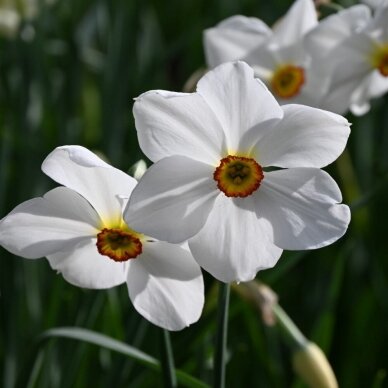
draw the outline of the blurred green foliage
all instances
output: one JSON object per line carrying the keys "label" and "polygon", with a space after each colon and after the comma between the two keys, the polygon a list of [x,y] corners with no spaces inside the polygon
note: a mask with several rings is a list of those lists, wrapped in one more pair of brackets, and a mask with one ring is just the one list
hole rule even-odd
{"label": "blurred green foliage", "polygon": [[[79,144],[101,153],[115,166],[125,171],[141,157],[131,112],[133,98],[150,89],[181,90],[186,79],[198,68],[204,66],[202,31],[231,15],[240,14],[259,17],[270,25],[289,8],[291,0],[262,1],[254,0],[168,0],[59,0],[50,6],[41,6],[35,20],[24,21],[16,39],[0,38],[0,212],[1,218],[22,201],[41,195],[55,184],[40,171],[40,165],[46,155],[58,145]],[[387,244],[388,142],[388,96],[374,102],[371,112],[362,118],[348,117],[353,124],[347,155],[328,169],[343,189],[345,202],[353,205],[353,220],[347,235],[334,245],[315,251],[284,254],[276,268],[258,273],[258,278],[270,285],[279,295],[281,304],[305,334],[323,348],[332,364],[342,387],[381,387],[387,384],[388,346],[388,252]],[[60,326],[77,326],[94,330],[125,342],[159,358],[160,330],[142,319],[131,306],[125,286],[106,291],[92,291],[75,288],[53,273],[46,260],[26,260],[12,256],[2,248],[0,252],[1,320],[0,355],[2,362],[0,385],[6,388],[17,387],[61,388],[80,387],[156,387],[162,385],[160,375],[121,355],[88,344],[65,339],[52,340],[37,348],[36,338],[45,330]],[[227,387],[302,387],[291,368],[290,352],[277,329],[264,326],[257,310],[232,293],[228,344]],[[177,367],[205,381],[210,381],[216,314],[214,281],[206,276],[207,304],[201,320],[184,331],[171,334]]]}

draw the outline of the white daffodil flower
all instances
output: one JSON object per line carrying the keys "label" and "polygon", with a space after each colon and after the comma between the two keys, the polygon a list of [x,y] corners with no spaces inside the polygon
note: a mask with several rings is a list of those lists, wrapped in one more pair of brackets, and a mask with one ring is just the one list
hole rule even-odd
{"label": "white daffodil flower", "polygon": [[321,101],[321,107],[342,114],[350,110],[357,115],[362,115],[369,111],[370,107],[369,101],[373,98],[379,97],[388,91],[388,5],[378,8],[372,19],[370,11],[365,5],[357,5],[325,19],[306,39],[311,50],[321,51],[321,58],[329,58],[328,67],[330,86]]}
{"label": "white daffodil flower", "polygon": [[317,106],[321,97],[325,91],[327,82],[325,69],[316,62],[305,46],[304,37],[310,31],[318,25],[316,9],[312,0],[297,0],[282,19],[275,24],[272,30],[259,19],[240,16],[234,16],[222,22],[214,28],[209,29],[204,31],[204,43],[206,59],[209,67],[214,67],[222,63],[239,59],[248,63],[255,70],[255,76],[265,82],[280,104],[301,103],[313,106]]}
{"label": "white daffodil flower", "polygon": [[134,190],[124,213],[124,219],[130,221],[132,227],[141,232],[175,243],[188,239],[189,246],[197,262],[215,277],[224,282],[252,280],[258,270],[274,266],[283,250],[315,249],[333,243],[345,233],[350,219],[349,207],[341,204],[341,193],[333,179],[320,168],[334,161],[344,149],[350,132],[347,120],[333,113],[300,105],[280,106],[262,82],[254,78],[254,71],[244,62],[226,63],[207,73],[198,83],[196,93],[189,94],[164,91],[150,91],[138,97],[133,108],[141,149],[155,164],[150,167]]}
{"label": "white daffodil flower", "polygon": [[128,175],[104,162],[89,150],[79,146],[64,146],[56,149],[46,158],[42,165],[43,172],[51,178],[63,186],[53,189],[40,198],[34,198],[19,205],[13,211],[0,221],[0,244],[13,254],[32,259],[46,256],[52,268],[60,272],[67,281],[76,286],[95,289],[109,288],[127,282],[129,296],[136,310],[147,319],[157,325],[170,330],[179,330],[198,320],[204,303],[204,287],[200,268],[188,251],[176,245],[156,240],[132,229],[129,216],[127,224],[122,217],[122,211],[137,181]]}

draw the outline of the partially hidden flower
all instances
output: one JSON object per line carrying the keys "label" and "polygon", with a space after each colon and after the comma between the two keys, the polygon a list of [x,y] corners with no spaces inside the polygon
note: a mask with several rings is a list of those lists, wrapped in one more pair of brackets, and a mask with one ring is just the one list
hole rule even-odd
{"label": "partially hidden flower", "polygon": [[315,61],[305,44],[304,36],[318,25],[317,14],[314,4],[312,0],[297,0],[283,17],[271,29],[259,19],[239,15],[228,18],[215,27],[205,30],[204,37],[205,56],[209,67],[214,67],[222,63],[238,59],[246,62],[254,69],[256,77],[260,78],[266,84],[280,104],[301,103],[312,106],[318,106],[320,98],[325,91],[327,83],[325,68]]}
{"label": "partially hidden flower", "polygon": [[314,249],[333,243],[345,233],[350,219],[349,207],[341,204],[341,193],[335,181],[321,168],[334,161],[344,149],[350,132],[347,120],[336,114],[300,105],[279,105],[263,83],[254,77],[253,70],[243,62],[224,64],[207,73],[198,83],[196,93],[189,94],[164,91],[149,91],[135,100],[134,112],[139,142],[143,151],[155,164],[148,169],[131,195],[124,216],[136,230],[176,244],[187,239],[194,257],[203,268],[224,282],[252,280],[259,270],[274,266],[284,249]]}
{"label": "partially hidden flower", "polygon": [[362,115],[369,111],[371,99],[381,96],[388,91],[388,3],[383,1],[381,6],[377,8],[373,18],[368,7],[364,5],[356,5],[324,19],[306,38],[307,45],[327,64],[328,76],[330,83],[321,101],[321,107],[342,114],[349,110],[356,115]]}
{"label": "partially hidden flower", "polygon": [[0,8],[0,35],[4,36],[8,38],[14,38],[18,32],[21,20],[19,13],[14,8],[2,5]]}
{"label": "partially hidden flower", "polygon": [[40,9],[46,5],[50,5],[56,1],[54,0],[0,0],[0,34],[8,38],[14,38],[19,31],[20,26],[23,20],[27,21],[36,18],[40,11]]}
{"label": "partially hidden flower", "polygon": [[198,320],[202,310],[204,299],[203,281],[200,268],[188,251],[179,246],[156,240],[133,229],[129,217],[125,223],[121,213],[138,181],[128,175],[104,162],[89,150],[79,146],[64,146],[56,149],[43,161],[42,168],[44,173],[63,186],[55,188],[40,198],[35,198],[21,204],[0,221],[0,244],[13,254],[32,259],[46,256],[52,268],[61,273],[68,282],[76,286],[95,289],[105,289],[127,282],[129,296],[136,310],[147,319],[157,325],[170,330],[178,330]]}

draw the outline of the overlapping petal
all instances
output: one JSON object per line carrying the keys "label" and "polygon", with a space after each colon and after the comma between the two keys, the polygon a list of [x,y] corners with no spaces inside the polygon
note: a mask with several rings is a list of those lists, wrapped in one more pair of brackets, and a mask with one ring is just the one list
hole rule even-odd
{"label": "overlapping petal", "polygon": [[212,68],[226,62],[240,59],[246,56],[249,52],[262,44],[272,33],[271,29],[263,22],[259,19],[251,17],[247,17],[240,15],[236,15],[226,19],[213,28],[208,29],[204,31],[204,46],[206,58],[208,66]]}
{"label": "overlapping petal", "polygon": [[282,108],[284,112],[283,120],[277,123],[255,146],[255,152],[258,161],[262,166],[293,167],[323,167],[333,162],[343,151],[350,133],[350,125],[346,119],[336,114],[307,106],[299,105],[284,105]]}
{"label": "overlapping petal", "polygon": [[111,224],[119,224],[121,219],[122,209],[122,205],[119,196],[129,196],[138,181],[123,172],[111,166],[104,162],[94,154],[85,148],[78,146],[64,146],[56,149],[46,157],[42,165],[42,169],[44,173],[57,182],[77,192],[81,195],[93,206],[104,222],[108,222]]}
{"label": "overlapping petal", "polygon": [[337,46],[330,52],[331,60],[332,83],[334,88],[337,82],[345,82],[348,80],[356,78],[360,80],[365,75],[372,70],[372,65],[369,59],[372,53],[372,50],[375,44],[373,39],[365,34],[356,34],[344,40],[341,44]]}
{"label": "overlapping petal", "polygon": [[308,33],[305,39],[307,47],[314,57],[325,57],[329,50],[333,49],[345,39],[348,38],[361,29],[371,20],[371,15],[370,8],[361,4],[359,4],[343,10],[324,19],[320,22],[318,26]]}
{"label": "overlapping petal", "polygon": [[[350,106],[352,102],[352,98],[353,94],[359,86],[361,81],[365,75],[365,73],[363,69],[361,77],[356,76],[345,80],[337,80],[336,84],[330,83],[332,84],[330,88],[320,101],[320,105],[323,109],[340,114],[344,114],[348,111]],[[333,86],[337,84],[337,87]]]}
{"label": "overlapping petal", "polygon": [[292,44],[303,38],[304,35],[311,30],[318,24],[316,9],[313,0],[296,0],[286,14],[273,26],[273,36],[272,41],[278,45],[283,46]]}
{"label": "overlapping petal", "polygon": [[235,152],[239,147],[241,137],[252,128],[268,120],[281,119],[284,114],[275,99],[262,82],[258,80],[254,79],[253,69],[243,62],[234,62],[221,65],[212,71],[208,73],[198,82],[197,91],[211,108],[221,124],[226,136],[227,141],[228,153]]}
{"label": "overlapping petal", "polygon": [[69,251],[62,252],[58,252],[48,255],[47,258],[52,268],[62,274],[65,280],[74,285],[79,287],[93,289],[104,289],[113,287],[124,283],[127,278],[127,263],[116,262],[108,257],[100,254],[96,247],[96,238],[94,237],[73,246]]}
{"label": "overlapping petal", "polygon": [[137,311],[152,323],[169,330],[180,330],[198,320],[201,314],[204,302],[204,288],[201,270],[189,252],[176,245],[156,241],[143,244],[143,252],[138,258],[131,261],[129,265],[127,284],[130,298]]}
{"label": "overlapping petal", "polygon": [[124,213],[124,218],[127,224],[137,231],[161,240],[177,243],[186,240],[198,232],[205,222],[218,192],[213,176],[214,167],[186,157],[177,155],[160,160],[148,169],[134,190]]}
{"label": "overlapping petal", "polygon": [[150,91],[137,98],[133,110],[141,149],[151,160],[155,162],[161,159],[175,154],[188,156],[194,159],[208,163],[216,163],[226,147],[224,131],[215,115],[201,95],[194,93],[190,94],[161,91]]}
{"label": "overlapping petal", "polygon": [[374,71],[364,78],[364,79],[353,92],[351,98],[350,110],[353,114],[358,116],[363,115],[368,112],[370,108],[370,104],[369,102],[371,98],[380,97],[388,91],[388,77],[383,77],[378,71]]}
{"label": "overlapping petal", "polygon": [[240,281],[248,281],[253,279],[259,270],[274,267],[283,250],[275,246],[271,240],[273,235],[272,226],[265,218],[257,218],[255,211],[255,204],[252,197],[231,199],[221,194],[217,199],[205,225],[196,236],[189,240],[189,246],[197,262],[207,271],[220,280],[225,282]]}
{"label": "overlapping petal", "polygon": [[67,251],[82,241],[87,241],[98,232],[97,228],[101,222],[97,214],[84,198],[72,190],[63,187],[59,187],[48,192],[41,198],[34,198],[19,205],[0,222],[0,244],[14,254],[27,258],[36,258],[43,257],[58,251]]}
{"label": "overlapping petal", "polygon": [[374,17],[368,25],[365,31],[369,34],[377,38],[381,41],[386,42],[388,38],[388,22],[387,24],[388,16],[388,3],[386,0],[385,2],[381,1],[379,6],[376,10]]}
{"label": "overlapping petal", "polygon": [[311,168],[296,168],[291,169],[267,172],[261,186],[254,195],[257,217],[262,217],[269,221],[272,226],[274,243],[281,248],[293,250],[319,248],[331,244],[341,237],[346,232],[350,219],[350,212],[347,205],[338,204],[342,199],[340,191],[335,181],[325,172],[319,169]]}

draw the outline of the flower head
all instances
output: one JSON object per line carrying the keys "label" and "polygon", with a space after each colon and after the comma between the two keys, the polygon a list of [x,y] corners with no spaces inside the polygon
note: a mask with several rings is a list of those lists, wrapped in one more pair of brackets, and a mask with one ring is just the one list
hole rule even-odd
{"label": "flower head", "polygon": [[378,7],[373,18],[368,7],[364,5],[356,5],[329,17],[322,21],[306,38],[307,44],[311,50],[315,51],[320,58],[330,58],[328,69],[330,83],[321,101],[321,106],[334,112],[343,114],[350,109],[355,115],[362,115],[370,109],[369,99],[381,96],[388,91],[388,4],[383,2],[381,7]]}
{"label": "flower head", "polygon": [[325,73],[319,64],[315,62],[313,57],[306,47],[304,37],[318,24],[316,10],[312,0],[297,0],[283,17],[271,29],[259,19],[246,17],[239,15],[227,19],[215,27],[204,31],[204,45],[207,62],[209,67],[214,67],[225,62],[238,59],[247,62],[254,70],[256,76],[264,81],[280,104],[297,103],[302,103],[312,106],[318,106],[320,97],[325,91],[328,80],[324,77]]}
{"label": "flower head", "polygon": [[203,281],[200,269],[189,252],[179,246],[159,241],[133,229],[129,219],[125,222],[121,214],[136,183],[135,179],[107,164],[91,152],[81,146],[66,146],[55,149],[43,162],[42,170],[55,181],[63,185],[48,192],[41,198],[34,198],[19,205],[13,211],[0,221],[0,244],[12,253],[27,258],[37,258],[46,256],[52,268],[60,272],[67,281],[76,286],[97,289],[108,288],[127,282],[129,296],[138,312],[155,324],[171,330],[178,330],[199,319],[203,304]]}
{"label": "flower head", "polygon": [[194,257],[201,266],[223,282],[252,280],[258,270],[274,266],[284,249],[314,249],[333,243],[346,232],[350,217],[349,207],[340,204],[341,194],[334,180],[325,172],[319,169],[335,160],[343,150],[350,132],[347,120],[336,114],[300,105],[279,105],[262,82],[254,78],[253,70],[243,62],[224,64],[207,73],[199,82],[196,93],[188,94],[163,91],[150,91],[138,97],[133,108],[141,149],[155,164],[149,168],[133,192],[123,216],[137,231],[176,243],[187,240]]}

